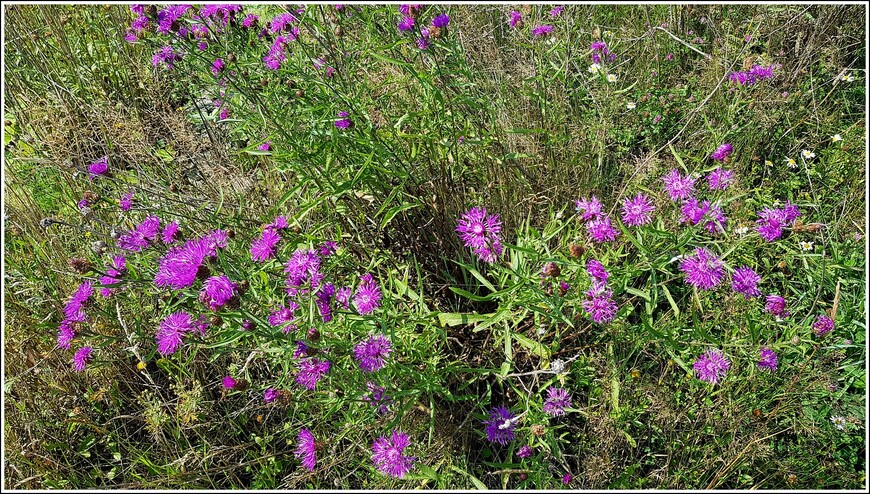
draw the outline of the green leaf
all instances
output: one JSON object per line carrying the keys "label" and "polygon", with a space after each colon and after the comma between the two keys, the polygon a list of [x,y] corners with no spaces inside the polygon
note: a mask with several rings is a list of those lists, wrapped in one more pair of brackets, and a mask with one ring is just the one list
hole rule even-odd
{"label": "green leaf", "polygon": [[541,343],[533,340],[519,333],[513,333],[512,338],[520,343],[525,348],[542,359],[548,360],[550,357],[550,352],[548,348]]}
{"label": "green leaf", "polygon": [[451,465],[451,469],[469,478],[471,482],[477,489],[482,490],[488,490],[486,486],[478,479],[472,475],[466,472],[458,467]]}
{"label": "green leaf", "polygon": [[441,326],[456,326],[485,321],[495,314],[476,314],[454,313],[438,313],[438,319]]}
{"label": "green leaf", "polygon": [[628,287],[624,290],[627,292],[643,298],[647,301],[651,301],[651,297],[649,293],[646,291],[630,287]]}
{"label": "green leaf", "polygon": [[661,286],[674,312],[678,317],[680,314],[680,310],[667,287],[663,283]]}

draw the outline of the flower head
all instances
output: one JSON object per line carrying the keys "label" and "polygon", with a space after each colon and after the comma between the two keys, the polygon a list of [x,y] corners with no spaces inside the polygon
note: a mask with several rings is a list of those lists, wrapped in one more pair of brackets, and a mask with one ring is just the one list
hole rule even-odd
{"label": "flower head", "polygon": [[555,388],[551,387],[547,391],[548,396],[543,406],[544,413],[554,416],[560,416],[565,414],[564,408],[570,408],[572,405],[569,392],[563,388]]}
{"label": "flower head", "polygon": [[715,168],[707,177],[707,179],[710,190],[725,190],[733,183],[734,171],[720,168]]}
{"label": "flower head", "polygon": [[370,335],[369,337],[358,344],[354,348],[354,353],[360,368],[365,372],[374,372],[384,367],[386,359],[392,351],[392,345],[389,339],[383,335]]}
{"label": "flower head", "polygon": [[834,321],[829,317],[825,315],[821,315],[816,318],[813,324],[813,329],[816,336],[822,336],[830,332],[834,329]]}
{"label": "flower head", "polygon": [[211,310],[215,311],[237,296],[237,283],[232,282],[227,276],[223,275],[209,277],[204,283],[202,291],[200,293],[200,300],[208,305]]}
{"label": "flower head", "polygon": [[730,156],[733,151],[733,146],[729,143],[723,143],[711,154],[711,158],[717,161],[723,161]]}
{"label": "flower head", "polygon": [[294,454],[297,458],[301,458],[303,467],[304,467],[310,471],[314,471],[317,458],[316,457],[316,446],[314,437],[310,430],[304,428],[299,431],[297,438],[297,447]]}
{"label": "flower head", "polygon": [[237,381],[232,377],[228,375],[222,378],[222,384],[223,388],[228,390],[233,389],[236,387]]}
{"label": "flower head", "polygon": [[550,34],[554,29],[552,25],[538,25],[533,28],[532,31],[533,36],[536,38]]}
{"label": "flower head", "polygon": [[731,365],[731,363],[725,355],[720,351],[716,349],[708,349],[705,353],[694,362],[693,367],[700,380],[715,384],[724,377]]}
{"label": "flower head", "polygon": [[252,260],[259,262],[263,262],[274,257],[276,253],[276,248],[281,239],[279,235],[275,230],[266,228],[262,233],[261,236],[254,240],[251,245],[250,250]]}
{"label": "flower head", "polygon": [[98,176],[106,175],[108,171],[108,167],[107,156],[105,156],[90,164],[88,168],[90,181],[91,180]]}
{"label": "flower head", "polygon": [[694,191],[695,178],[690,174],[683,178],[678,170],[673,169],[661,179],[663,182],[671,200],[673,201],[685,199],[689,198]]}
{"label": "flower head", "polygon": [[440,14],[434,17],[431,24],[435,27],[440,28],[445,28],[449,25],[450,17],[446,14]]}
{"label": "flower head", "polygon": [[652,219],[650,215],[655,209],[648,197],[641,193],[630,199],[623,200],[622,217],[623,223],[632,226],[638,226],[650,223]]}
{"label": "flower head", "polygon": [[509,442],[515,439],[515,434],[514,430],[516,425],[515,415],[505,406],[491,408],[488,419],[484,421],[486,435],[490,442],[498,443],[504,446]]}
{"label": "flower head", "polygon": [[774,351],[763,346],[760,350],[760,358],[757,364],[758,368],[763,370],[776,371],[778,364],[778,360],[777,356]]}
{"label": "flower head", "polygon": [[602,216],[602,205],[595,195],[592,195],[588,201],[585,197],[575,201],[576,211],[582,221],[585,222],[598,219]]}
{"label": "flower head", "polygon": [[405,17],[398,23],[397,27],[399,31],[408,31],[412,29],[415,23],[414,19],[411,17]]}
{"label": "flower head", "polygon": [[194,322],[190,314],[183,312],[177,312],[169,315],[161,321],[156,336],[157,340],[158,352],[162,355],[170,355],[176,352],[181,343],[185,334],[194,330]]}
{"label": "flower head", "polygon": [[609,276],[609,274],[601,263],[594,258],[590,258],[586,264],[586,268],[588,273],[597,283],[601,285],[606,284]]}
{"label": "flower head", "polygon": [[587,230],[594,242],[599,243],[611,242],[617,238],[620,233],[612,226],[610,218],[606,216],[602,216],[601,218],[588,222],[586,225]]}
{"label": "flower head", "polygon": [[362,281],[358,287],[353,299],[353,303],[359,314],[364,315],[370,314],[380,306],[380,302],[382,295],[380,288],[371,275],[368,274],[361,277]]}
{"label": "flower head", "polygon": [[269,387],[264,393],[264,400],[266,403],[270,403],[274,401],[278,398],[279,393],[276,389]]}
{"label": "flower head", "polygon": [[838,430],[845,430],[847,423],[846,419],[842,416],[833,416],[829,418],[831,421]]}
{"label": "flower head", "polygon": [[460,217],[456,230],[466,247],[470,247],[482,262],[494,263],[504,250],[499,236],[502,225],[498,214],[488,214],[485,207],[473,207]]}
{"label": "flower head", "polygon": [[298,367],[295,382],[309,390],[315,390],[317,381],[328,373],[330,369],[330,362],[325,360],[320,360],[316,358],[304,359],[298,363]]}
{"label": "flower head", "polygon": [[724,262],[705,249],[700,247],[696,247],[694,255],[684,257],[680,264],[680,269],[686,276],[685,280],[687,284],[693,285],[704,290],[709,290],[715,288],[721,281],[724,276]]}
{"label": "flower head", "polygon": [[132,207],[132,199],[135,192],[131,189],[120,198],[119,203],[122,211],[129,211]]}
{"label": "flower head", "polygon": [[618,306],[612,299],[612,291],[599,286],[594,286],[592,290],[586,291],[587,299],[582,302],[582,306],[584,310],[595,323],[604,324],[613,320],[618,310]]}
{"label": "flower head", "polygon": [[175,241],[174,237],[178,231],[179,227],[178,223],[174,221],[166,225],[165,225],[161,233],[161,239],[164,244],[171,244]]}
{"label": "flower head", "polygon": [[732,288],[735,292],[743,294],[747,300],[752,297],[756,297],[761,295],[761,291],[757,287],[758,282],[761,280],[761,276],[747,266],[742,266],[734,271],[732,278]]}
{"label": "flower head", "polygon": [[817,155],[815,153],[809,150],[804,149],[801,152],[802,157],[806,160],[808,160],[813,158]]}
{"label": "flower head", "polygon": [[372,460],[379,472],[398,478],[403,478],[413,467],[416,458],[404,455],[404,451],[410,444],[410,440],[408,435],[399,431],[393,430],[390,437],[382,436],[375,440],[372,446]]}
{"label": "flower head", "polygon": [[788,317],[790,314],[786,309],[786,301],[783,297],[776,295],[768,295],[766,298],[765,310],[772,315],[782,318]]}
{"label": "flower head", "polygon": [[349,117],[349,113],[345,111],[338,112],[338,117],[334,123],[335,127],[341,130],[346,130],[353,127],[354,125],[353,121]]}
{"label": "flower head", "polygon": [[510,19],[509,20],[509,24],[511,28],[515,28],[519,25],[522,28],[522,14],[518,11],[511,11],[509,14]]}
{"label": "flower head", "polygon": [[73,366],[77,372],[82,372],[91,358],[92,351],[93,351],[92,347],[85,346],[78,349],[75,354],[73,358]]}

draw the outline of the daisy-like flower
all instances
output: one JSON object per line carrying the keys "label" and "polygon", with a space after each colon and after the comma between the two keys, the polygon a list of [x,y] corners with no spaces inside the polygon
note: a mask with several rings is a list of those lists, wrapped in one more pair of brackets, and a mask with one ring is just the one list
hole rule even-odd
{"label": "daisy-like flower", "polygon": [[369,337],[358,344],[354,348],[354,353],[360,368],[365,372],[374,372],[384,367],[386,359],[392,351],[392,346],[390,341],[385,335],[370,335]]}
{"label": "daisy-like flower", "polygon": [[783,297],[776,295],[767,295],[766,300],[765,311],[779,318],[784,318],[789,316],[791,314],[786,309],[786,301]]}
{"label": "daisy-like flower", "polygon": [[802,250],[808,251],[813,250],[814,244],[812,241],[802,241],[798,244]]}
{"label": "daisy-like flower", "polygon": [[740,235],[744,235],[749,232],[749,228],[744,225],[734,229],[734,233]]}
{"label": "daisy-like flower", "polygon": [[322,361],[316,358],[310,358],[299,362],[295,382],[309,390],[316,390],[317,381],[327,374],[330,369],[330,361]]}
{"label": "daisy-like flower", "polygon": [[847,423],[846,419],[842,416],[833,416],[829,418],[831,421],[838,430],[845,430]]}
{"label": "daisy-like flower", "polygon": [[616,75],[611,73],[606,76],[606,79],[607,81],[612,83],[617,82],[618,78]]}
{"label": "daisy-like flower", "polygon": [[808,160],[813,158],[817,155],[815,153],[809,150],[804,149],[801,152],[802,157],[806,160]]}
{"label": "daisy-like flower", "polygon": [[632,226],[638,226],[650,223],[652,219],[650,215],[655,209],[648,197],[641,193],[630,199],[623,200],[622,217],[623,223]]}
{"label": "daisy-like flower", "polygon": [[773,162],[770,160],[765,160],[764,162],[765,166],[773,166]]}
{"label": "daisy-like flower", "polygon": [[544,413],[554,416],[560,416],[565,414],[565,408],[570,408],[572,405],[569,392],[563,388],[555,388],[551,387],[547,391],[548,396],[543,406]]}
{"label": "daisy-like flower", "polygon": [[601,69],[601,65],[597,63],[593,63],[587,69],[589,73],[595,74],[599,73]]}
{"label": "daisy-like flower", "polygon": [[626,109],[631,110],[635,109],[636,107],[636,103],[634,102],[627,102],[626,105]]}
{"label": "daisy-like flower", "polygon": [[372,446],[372,460],[378,471],[384,474],[399,478],[403,478],[413,467],[416,458],[404,455],[404,451],[410,444],[410,439],[408,435],[399,431],[393,430],[390,437],[382,436],[375,440]]}
{"label": "daisy-like flower", "polygon": [[618,237],[619,233],[612,225],[609,217],[604,216],[602,217],[591,221],[586,224],[587,230],[594,242],[599,243],[611,242]]}
{"label": "daisy-like flower", "polygon": [[839,79],[845,82],[852,82],[856,79],[855,78],[853,75],[849,74],[843,74]]}
{"label": "daisy-like flower", "polygon": [[747,266],[743,266],[735,270],[732,276],[732,288],[735,292],[743,294],[747,300],[753,297],[761,296],[761,292],[757,287],[758,282],[761,280],[761,276]]}
{"label": "daisy-like flower", "polygon": [[768,370],[772,372],[777,370],[778,364],[778,360],[777,356],[774,351],[763,346],[760,350],[760,357],[757,363],[758,368],[764,370]]}
{"label": "daisy-like flower", "polygon": [[372,274],[366,274],[361,277],[361,282],[353,299],[353,303],[359,314],[364,315],[370,314],[379,307],[382,294],[378,285],[373,279]]}
{"label": "daisy-like flower", "polygon": [[704,290],[710,290],[716,287],[721,281],[724,276],[724,265],[723,261],[704,248],[696,247],[694,255],[684,257],[680,263],[680,269],[685,275],[685,282]]}
{"label": "daisy-like flower", "polygon": [[73,363],[74,369],[78,372],[82,372],[85,368],[88,362],[92,357],[92,347],[85,346],[78,349],[75,354],[73,358]]}
{"label": "daisy-like flower", "polygon": [[798,163],[792,158],[787,158],[784,160],[787,166],[791,168],[796,168],[798,167]]}
{"label": "daisy-like flower", "polygon": [[825,315],[821,315],[816,318],[813,324],[813,330],[816,336],[822,336],[830,332],[834,329],[834,321],[829,317]]}
{"label": "daisy-like flower", "polygon": [[718,349],[709,349],[694,362],[693,367],[700,380],[713,384],[718,383],[725,375],[732,364],[725,355]]}
{"label": "daisy-like flower", "polygon": [[297,438],[297,447],[294,453],[296,457],[302,459],[302,466],[310,471],[314,471],[317,459],[316,456],[316,443],[313,435],[310,430],[304,428],[299,431]]}
{"label": "daisy-like flower", "polygon": [[684,177],[675,169],[671,169],[662,179],[669,196],[672,201],[687,199],[691,196],[694,191],[695,178],[691,175]]}
{"label": "daisy-like flower", "polygon": [[833,134],[835,135],[831,136],[831,141],[834,142],[839,142],[844,140],[840,134]]}
{"label": "daisy-like flower", "polygon": [[488,441],[500,444],[503,446],[515,439],[516,416],[505,406],[491,408],[488,419],[483,422]]}
{"label": "daisy-like flower", "polygon": [[190,314],[183,312],[177,312],[169,315],[161,321],[156,335],[158,351],[161,355],[170,355],[176,352],[182,341],[185,334],[194,330],[194,322]]}

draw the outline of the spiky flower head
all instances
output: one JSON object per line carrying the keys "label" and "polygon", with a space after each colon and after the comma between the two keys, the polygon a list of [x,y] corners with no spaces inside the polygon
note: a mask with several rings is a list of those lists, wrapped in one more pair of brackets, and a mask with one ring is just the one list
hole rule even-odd
{"label": "spiky flower head", "polygon": [[408,435],[397,430],[393,430],[390,436],[382,436],[375,440],[372,446],[372,460],[378,471],[387,475],[398,478],[403,478],[413,467],[416,458],[404,455],[404,451],[410,444],[410,439]]}
{"label": "spiky flower head", "polygon": [[724,377],[731,365],[731,363],[725,355],[719,349],[708,349],[694,362],[693,367],[700,380],[713,384],[718,383],[720,379]]}
{"label": "spiky flower head", "polygon": [[618,305],[612,299],[612,291],[606,289],[602,286],[597,286],[586,292],[587,299],[582,302],[582,306],[584,310],[590,317],[595,322],[599,324],[605,324],[613,320],[618,310]]}
{"label": "spiky flower head", "polygon": [[648,224],[652,221],[651,214],[655,209],[648,197],[640,193],[633,198],[624,200],[622,211],[622,222],[630,226],[639,226]]}
{"label": "spiky flower head", "polygon": [[552,387],[547,390],[548,396],[543,406],[544,413],[554,416],[560,416],[565,414],[565,408],[570,408],[572,405],[569,392],[563,388],[556,388]]}
{"label": "spiky flower head", "polygon": [[158,352],[162,355],[170,355],[176,352],[178,348],[182,343],[183,337],[188,333],[194,330],[194,321],[190,314],[183,312],[176,312],[169,315],[161,321],[156,336],[157,340]]}
{"label": "spiky flower head", "polygon": [[716,168],[707,177],[708,184],[710,190],[726,190],[734,181],[734,172],[728,169]]}
{"label": "spiky flower head", "polygon": [[717,161],[723,161],[727,159],[733,151],[733,146],[729,143],[723,143],[711,154],[711,158]]}
{"label": "spiky flower head", "polygon": [[612,226],[610,218],[606,216],[601,217],[591,221],[586,224],[587,230],[594,242],[598,243],[602,243],[614,241],[620,233]]}
{"label": "spiky flower head", "polygon": [[524,459],[529,457],[532,455],[533,451],[532,447],[528,445],[524,445],[518,450],[517,455],[519,458],[523,458]]}
{"label": "spiky flower head", "polygon": [[786,300],[782,297],[778,295],[771,295],[766,296],[765,310],[769,313],[777,317],[784,318],[789,316],[791,314],[786,309]]}
{"label": "spiky flower head", "polygon": [[202,291],[200,293],[200,300],[204,303],[208,305],[211,310],[215,311],[225,305],[237,295],[238,284],[232,281],[226,275],[219,275],[208,278],[204,283]]}
{"label": "spiky flower head", "polygon": [[710,290],[716,287],[721,281],[724,276],[724,262],[704,248],[696,247],[694,255],[683,258],[680,264],[680,269],[685,275],[685,282],[704,290]]}
{"label": "spiky flower head", "polygon": [[75,354],[73,358],[73,363],[74,369],[78,372],[82,372],[85,368],[88,362],[92,357],[93,348],[89,346],[85,346],[78,349]]}
{"label": "spiky flower head", "polygon": [[757,363],[758,368],[763,370],[776,371],[778,364],[778,360],[777,356],[774,351],[766,347],[762,347],[760,350],[760,357]]}
{"label": "spiky flower head", "polygon": [[325,360],[320,360],[316,358],[303,359],[298,363],[298,367],[295,382],[309,390],[315,390],[317,382],[330,371],[330,362]]}
{"label": "spiky flower head", "polygon": [[756,297],[761,295],[761,291],[757,288],[757,284],[760,282],[761,278],[756,272],[747,266],[742,266],[734,271],[732,278],[732,288],[735,292],[743,294],[747,300],[752,297]]}
{"label": "spiky flower head", "polygon": [[834,321],[829,317],[825,315],[821,315],[816,318],[813,324],[813,329],[816,336],[822,336],[830,332],[834,329]]}
{"label": "spiky flower head", "polygon": [[507,407],[499,406],[491,409],[488,419],[483,422],[487,438],[491,442],[498,443],[504,446],[509,442],[515,439],[515,430],[516,423],[515,416]]}
{"label": "spiky flower head", "polygon": [[296,457],[302,459],[302,466],[310,471],[314,471],[317,459],[316,456],[316,442],[313,435],[310,430],[304,428],[299,431],[297,438],[297,447],[294,453]]}
{"label": "spiky flower head", "polygon": [[386,336],[378,334],[379,335],[371,335],[366,339],[354,346],[354,351],[355,357],[358,362],[360,368],[365,372],[374,372],[384,367],[386,359],[392,351],[392,346],[390,341]]}
{"label": "spiky flower head", "polygon": [[222,384],[223,388],[228,390],[232,389],[236,387],[237,381],[232,377],[228,375],[222,378]]}
{"label": "spiky flower head", "polygon": [[382,294],[378,285],[374,280],[371,274],[367,274],[361,276],[361,282],[357,289],[353,299],[353,303],[359,314],[364,315],[370,314],[380,306],[380,302],[382,298]]}
{"label": "spiky flower head", "polygon": [[677,169],[671,169],[662,179],[666,190],[671,200],[674,201],[688,199],[693,194],[694,190],[695,179],[691,174],[683,177]]}

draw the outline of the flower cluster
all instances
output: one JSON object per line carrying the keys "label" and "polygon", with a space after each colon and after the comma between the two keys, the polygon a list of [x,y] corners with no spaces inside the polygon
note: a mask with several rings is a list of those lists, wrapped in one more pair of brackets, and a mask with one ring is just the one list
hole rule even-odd
{"label": "flower cluster", "polygon": [[168,287],[175,290],[180,290],[191,286],[198,276],[207,277],[207,269],[205,262],[216,257],[219,250],[227,246],[227,234],[222,230],[217,229],[198,239],[189,240],[182,245],[169,250],[165,256],[161,259],[159,267],[154,279],[154,284],[159,287]]}
{"label": "flower cluster", "polygon": [[765,207],[762,211],[758,212],[758,218],[756,221],[756,230],[765,241],[770,242],[774,241],[782,236],[783,228],[792,226],[794,222],[801,214],[797,206],[787,202],[785,206],[781,208],[773,208]]}
{"label": "flower cluster", "polygon": [[271,224],[264,226],[261,235],[251,243],[250,251],[252,260],[258,262],[262,262],[275,257],[278,243],[281,241],[279,231],[288,228],[286,218],[282,216],[277,216]]}
{"label": "flower cluster", "polygon": [[86,322],[86,315],[84,309],[89,303],[93,294],[93,287],[89,281],[83,281],[78,287],[64,307],[64,318],[60,324],[57,339],[57,344],[59,348],[69,349],[73,338],[75,337],[75,332],[78,325]]}
{"label": "flower cluster", "polygon": [[619,236],[619,232],[612,224],[610,219],[602,210],[602,206],[599,200],[593,195],[590,200],[583,197],[579,200],[575,201],[576,210],[581,221],[585,223],[587,231],[592,239],[597,243],[611,242]]}
{"label": "flower cluster", "polygon": [[616,57],[614,53],[610,52],[605,41],[597,40],[590,45],[591,57],[594,64],[600,65],[606,62],[610,62],[614,61]]}

